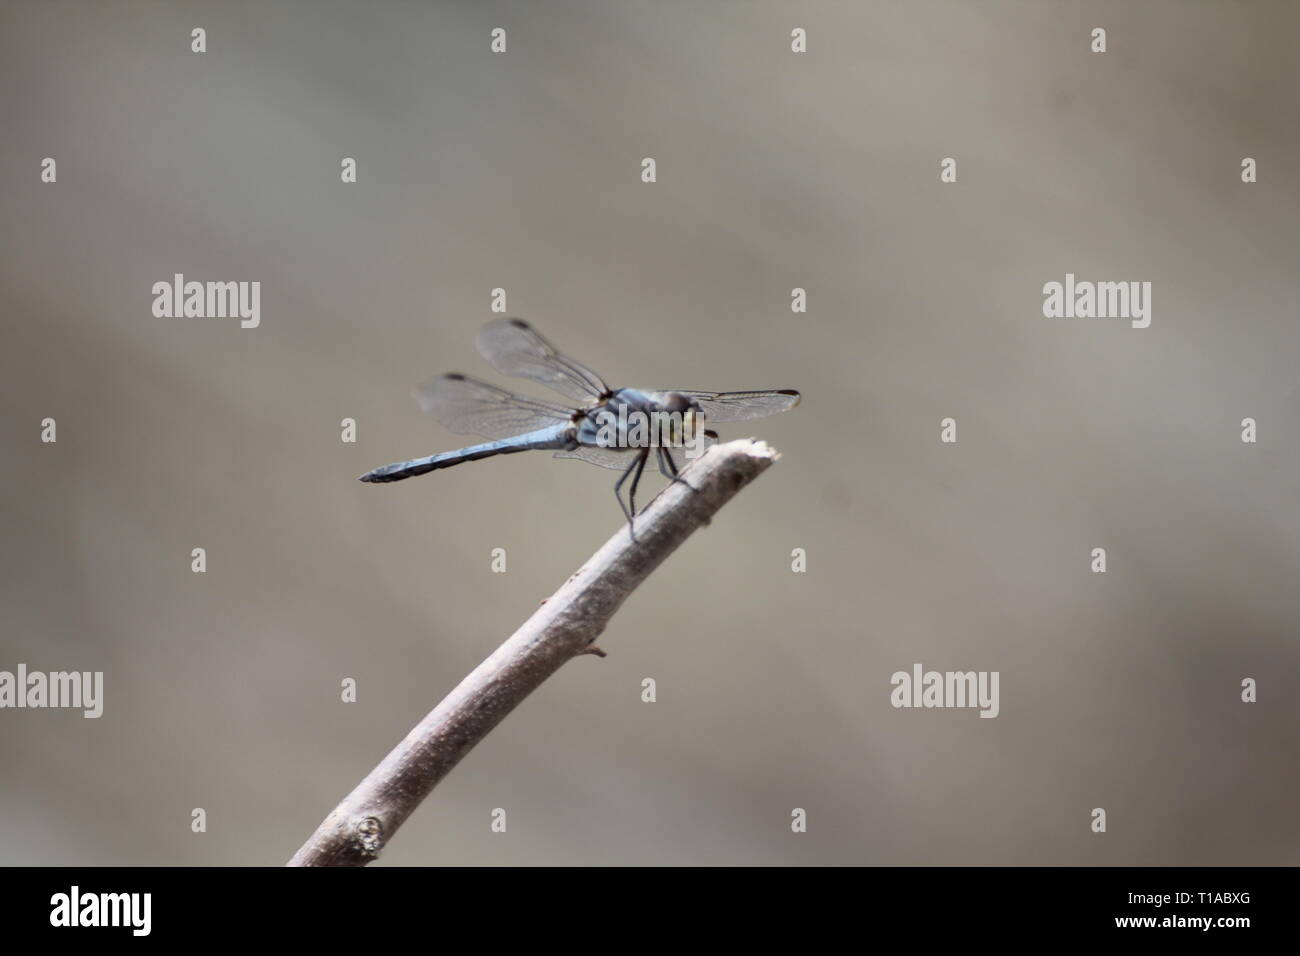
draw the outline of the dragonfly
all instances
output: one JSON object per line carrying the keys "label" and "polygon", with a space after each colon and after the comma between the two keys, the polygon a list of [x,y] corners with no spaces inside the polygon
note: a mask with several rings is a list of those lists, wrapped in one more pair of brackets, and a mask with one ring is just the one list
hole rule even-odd
{"label": "dragonfly", "polygon": [[[523,319],[509,318],[491,322],[480,331],[476,344],[483,357],[501,373],[546,385],[570,400],[563,405],[519,395],[459,373],[446,373],[415,389],[418,405],[452,432],[491,439],[484,443],[382,466],[360,476],[360,481],[374,483],[394,482],[479,459],[531,450],[554,450],[557,458],[573,458],[622,472],[613,491],[634,535],[635,494],[652,450],[660,472],[671,481],[686,484],[673,457],[673,449],[701,452],[719,439],[716,432],[703,427],[703,422],[745,422],[785,411],[800,403],[800,392],[788,388],[721,392],[679,388],[659,389],[611,388],[593,370],[557,350]],[[631,477],[626,505],[620,491]],[[658,421],[661,427],[645,426]]]}

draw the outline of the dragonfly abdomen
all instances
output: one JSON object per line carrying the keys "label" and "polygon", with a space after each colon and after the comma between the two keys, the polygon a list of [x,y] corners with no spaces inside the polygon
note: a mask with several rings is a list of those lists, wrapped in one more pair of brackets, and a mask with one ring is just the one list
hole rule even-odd
{"label": "dragonfly abdomen", "polygon": [[390,464],[363,474],[359,479],[364,482],[394,482],[466,462],[494,456],[530,450],[549,449],[571,450],[577,447],[572,424],[564,424],[551,427],[509,438],[468,447],[427,457]]}

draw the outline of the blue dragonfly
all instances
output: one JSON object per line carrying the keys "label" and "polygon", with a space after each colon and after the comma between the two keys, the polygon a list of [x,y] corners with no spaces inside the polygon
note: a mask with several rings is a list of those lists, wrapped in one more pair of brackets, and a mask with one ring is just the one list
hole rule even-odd
{"label": "blue dragonfly", "polygon": [[[660,471],[668,479],[684,483],[671,452],[676,449],[700,453],[719,438],[703,422],[735,422],[761,418],[788,410],[800,402],[800,392],[788,388],[723,392],[682,389],[612,389],[590,368],[559,352],[526,322],[512,317],[489,323],[478,335],[477,349],[499,372],[544,384],[567,397],[571,404],[557,404],[522,396],[458,373],[442,374],[414,391],[421,408],[454,433],[478,435],[491,441],[451,451],[383,466],[359,476],[362,482],[379,483],[397,481],[482,458],[531,450],[555,450],[558,458],[574,458],[623,472],[615,486],[615,496],[631,527],[636,510],[635,493],[652,449]],[[626,505],[620,491],[631,476]]]}

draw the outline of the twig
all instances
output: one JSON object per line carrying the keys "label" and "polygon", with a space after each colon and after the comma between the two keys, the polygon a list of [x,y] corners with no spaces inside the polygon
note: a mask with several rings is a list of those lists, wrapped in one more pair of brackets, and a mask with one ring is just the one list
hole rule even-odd
{"label": "twig", "polygon": [[292,866],[363,866],[376,858],[395,832],[447,773],[531,692],[569,660],[584,653],[604,654],[593,644],[626,598],[671,552],[779,456],[763,442],[740,440],[714,447],[682,473],[696,491],[673,482],[635,519],[635,542],[625,525],[503,644],[478,666],[336,807],[288,863]]}

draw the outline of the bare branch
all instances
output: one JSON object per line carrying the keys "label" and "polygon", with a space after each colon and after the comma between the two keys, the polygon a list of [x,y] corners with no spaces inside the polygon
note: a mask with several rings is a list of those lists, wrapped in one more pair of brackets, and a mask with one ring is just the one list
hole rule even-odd
{"label": "bare branch", "polygon": [[750,439],[716,446],[682,472],[696,492],[674,481],[635,519],[635,542],[623,527],[503,644],[477,667],[340,803],[290,861],[291,866],[361,866],[373,861],[405,820],[452,768],[534,689],[572,658],[588,653],[604,656],[593,644],[626,598],[671,552],[779,456],[768,445]]}

